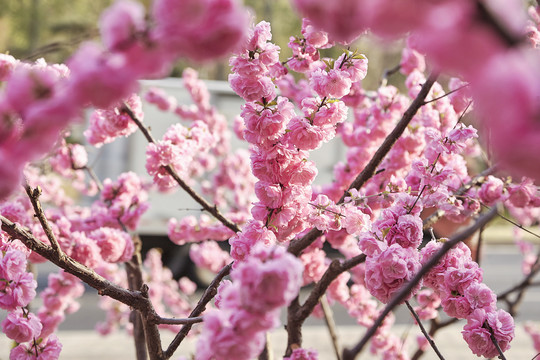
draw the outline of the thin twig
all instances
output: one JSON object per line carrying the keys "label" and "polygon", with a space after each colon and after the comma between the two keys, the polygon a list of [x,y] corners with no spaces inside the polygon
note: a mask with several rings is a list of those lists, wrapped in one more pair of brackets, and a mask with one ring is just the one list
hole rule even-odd
{"label": "thin twig", "polygon": [[51,244],[52,249],[57,253],[59,257],[63,257],[65,255],[59,244],[49,223],[45,216],[43,209],[39,200],[39,196],[41,195],[41,189],[39,186],[33,190],[28,183],[25,184],[25,190],[31,202],[34,209],[35,215],[33,216],[37,217],[45,233]]}
{"label": "thin twig", "polygon": [[160,318],[154,320],[156,324],[180,325],[190,324],[194,324],[203,322],[203,318],[201,315],[200,317],[184,318],[166,318],[158,317]]}
{"label": "thin twig", "polygon": [[440,96],[429,100],[424,101],[424,105],[437,101],[445,97],[449,96],[449,95],[458,91],[469,86],[469,84],[465,84]]}
{"label": "thin twig", "polygon": [[[218,220],[227,227],[236,233],[240,231],[239,226],[227,218],[218,210],[216,206],[209,203],[182,179],[176,171],[171,165],[162,166],[184,191],[185,191],[208,212],[214,216]],[[127,103],[123,103],[122,109],[136,124],[143,134],[149,143],[155,143],[155,140],[148,129],[143,125],[141,121],[132,110]]]}
{"label": "thin twig", "polygon": [[435,343],[424,327],[418,315],[408,301],[405,301],[405,303],[411,313],[415,319],[422,332],[424,336],[431,346],[439,358],[439,359],[444,360],[443,356],[440,352]]}
{"label": "thin twig", "polygon": [[[189,318],[194,318],[200,316],[205,309],[207,304],[212,300],[217,293],[217,289],[219,285],[223,278],[229,274],[232,268],[232,263],[227,265],[219,272],[205,291],[203,295],[199,300],[196,306],[192,311],[189,316]],[[170,358],[174,353],[183,340],[187,335],[191,329],[193,324],[185,324],[175,337],[168,347],[164,354],[166,359]]]}
{"label": "thin twig", "polygon": [[324,295],[320,298],[320,303],[324,316],[325,322],[327,326],[332,342],[333,347],[337,360],[341,360],[341,350],[338,337],[336,330],[336,325],[334,320],[333,313],[330,307],[326,296]]}
{"label": "thin twig", "polygon": [[432,256],[429,261],[425,263],[416,275],[407,283],[403,287],[397,294],[385,307],[373,324],[368,330],[363,338],[351,349],[345,349],[343,355],[343,360],[350,360],[355,359],[367,343],[376,332],[381,325],[385,318],[396,306],[400,304],[409,296],[411,291],[420,281],[425,274],[440,261],[441,258],[452,248],[460,242],[463,241],[472,235],[479,229],[484,226],[496,216],[496,209],[492,209],[491,211],[482,216],[472,225],[449,240],[444,243],[439,251]]}

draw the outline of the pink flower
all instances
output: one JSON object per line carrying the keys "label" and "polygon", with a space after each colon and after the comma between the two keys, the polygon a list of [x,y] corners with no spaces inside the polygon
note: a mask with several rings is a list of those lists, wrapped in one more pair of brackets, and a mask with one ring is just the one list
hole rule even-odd
{"label": "pink flower", "polygon": [[264,98],[268,103],[276,97],[275,86],[269,77],[245,77],[239,74],[230,74],[228,80],[233,90],[246,101],[260,101]]}
{"label": "pink flower", "polygon": [[479,197],[481,202],[488,206],[492,205],[499,200],[503,200],[504,184],[502,180],[491,175],[488,175],[480,188],[478,192]]}
{"label": "pink flower", "polygon": [[99,26],[103,43],[110,50],[115,50],[125,48],[134,40],[137,33],[144,31],[146,26],[145,19],[145,11],[142,4],[132,1],[126,0],[121,0],[114,3],[102,13],[99,22]]}
{"label": "pink flower", "polygon": [[326,136],[325,130],[321,127],[311,125],[307,119],[299,117],[294,117],[291,121],[288,126],[290,132],[287,134],[290,138],[291,143],[300,149],[305,150],[313,150],[319,148]]}
{"label": "pink flower", "polygon": [[[101,257],[108,262],[123,262],[128,261],[131,259],[133,251],[133,246],[129,246],[128,243],[132,243],[131,237],[125,232],[114,228],[102,227],[91,232],[91,233],[87,236],[95,241],[100,250]],[[128,251],[125,251],[127,247]]]}
{"label": "pink flower", "polygon": [[339,99],[349,93],[352,83],[350,76],[347,72],[339,69],[332,69],[327,72],[321,69],[318,69],[311,73],[310,80],[310,84],[319,96]]}
{"label": "pink flower", "polygon": [[[243,308],[251,312],[262,313],[272,311],[280,307],[288,305],[297,295],[301,284],[303,267],[300,261],[288,253],[281,247],[267,248],[261,244],[257,244],[252,251],[252,256],[245,261],[238,264],[231,276],[234,281],[240,282],[240,299]],[[276,290],[268,293],[268,289]]]}
{"label": "pink flower", "polygon": [[144,98],[147,101],[157,106],[160,110],[165,111],[171,111],[175,109],[176,105],[176,100],[173,96],[168,96],[166,92],[159,88],[152,87],[145,93]]}
{"label": "pink flower", "polygon": [[[112,142],[116,137],[123,136],[127,137],[133,133],[138,129],[137,125],[123,109],[122,104],[118,104],[105,110],[95,110],[90,117],[90,125],[84,134],[90,144],[100,148],[103,144]],[[142,101],[138,95],[133,94],[124,101],[128,104],[139,120],[143,120]]]}
{"label": "pink flower", "polygon": [[424,56],[417,51],[409,47],[405,47],[402,51],[402,56],[400,64],[400,70],[403,74],[407,75],[411,74],[415,69],[422,73],[424,72],[426,67],[425,60]]}
{"label": "pink flower", "polygon": [[[418,272],[421,266],[418,260],[418,252],[412,248],[403,248],[397,244],[394,244],[389,247],[377,255],[368,257],[366,261],[366,272],[365,276],[366,286],[370,293],[382,302],[387,303],[402,287],[406,283]],[[420,282],[407,297],[412,297],[421,286]]]}
{"label": "pink flower", "polygon": [[467,319],[467,323],[462,332],[463,337],[468,344],[473,353],[479,356],[483,356],[489,358],[496,357],[499,353],[490,338],[490,329],[503,352],[510,348],[510,343],[514,336],[514,323],[512,317],[506,312],[502,310],[487,312],[482,309],[475,309]]}
{"label": "pink flower", "polygon": [[236,0],[158,0],[153,2],[152,9],[152,14],[155,25],[152,35],[162,47],[172,54],[186,56],[196,60],[208,60],[220,57],[236,49],[245,38],[248,26],[248,13]]}
{"label": "pink flower", "polygon": [[331,38],[338,41],[351,42],[363,32],[367,27],[365,16],[364,1],[350,0],[335,1],[311,0],[294,0],[294,4],[301,14],[312,22],[314,26],[327,32]]}
{"label": "pink flower", "polygon": [[385,238],[389,246],[396,243],[405,248],[410,247],[416,249],[422,241],[423,235],[423,224],[422,219],[418,216],[414,216],[409,214],[405,214],[398,217],[397,223],[390,228]]}
{"label": "pink flower", "polygon": [[128,59],[118,54],[110,54],[106,53],[95,44],[91,43],[85,43],[78,50],[68,61],[67,64],[71,71],[71,75],[68,81],[66,92],[70,94],[71,101],[82,105],[91,104],[102,109],[107,108],[118,102],[120,99],[125,98],[134,93],[137,87],[136,79],[136,75],[127,64]]}
{"label": "pink flower", "polygon": [[311,349],[310,349],[296,348],[298,349],[294,349],[290,356],[283,359],[284,360],[318,360],[318,355],[316,351]]}
{"label": "pink flower", "polygon": [[0,82],[6,81],[13,71],[19,62],[20,61],[16,60],[13,56],[5,54],[0,54]]}
{"label": "pink flower", "polygon": [[1,322],[2,330],[6,336],[18,343],[26,342],[39,337],[42,329],[42,325],[38,317],[32,313],[23,314],[22,310],[18,309],[16,311],[8,313],[7,317]]}
{"label": "pink flower", "polygon": [[0,289],[0,308],[8,310],[13,310],[18,307],[22,307],[26,306],[35,298],[36,294],[37,283],[34,279],[33,274],[24,272],[18,274],[12,279],[8,285]]}

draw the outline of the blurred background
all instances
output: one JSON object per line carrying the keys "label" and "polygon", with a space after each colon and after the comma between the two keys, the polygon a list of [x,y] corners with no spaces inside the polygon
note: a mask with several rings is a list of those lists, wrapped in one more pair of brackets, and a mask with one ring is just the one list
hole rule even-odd
{"label": "blurred background", "polygon": [[[0,53],[8,52],[18,59],[30,61],[43,58],[49,63],[63,63],[77,48],[82,41],[99,39],[98,21],[100,13],[111,4],[114,0],[70,0],[68,7],[65,0],[1,0],[0,13]],[[245,0],[244,3],[252,9],[255,23],[265,20],[272,24],[273,41],[282,48],[281,58],[286,59],[291,53],[287,46],[290,36],[300,35],[301,22],[288,0]],[[400,50],[399,44],[382,44],[373,38],[363,38],[355,47],[368,56],[370,63],[370,70],[367,77],[363,82],[366,89],[377,88],[384,69],[392,68],[399,62]],[[181,61],[175,67],[169,76],[176,77],[181,75],[183,69],[188,66],[198,69],[202,79],[226,80],[229,72],[227,59],[216,63],[198,64]],[[341,54],[340,48],[329,49],[325,55],[333,57]],[[148,9],[152,0],[137,0]],[[403,79],[398,76],[393,79],[397,84],[402,83]]]}

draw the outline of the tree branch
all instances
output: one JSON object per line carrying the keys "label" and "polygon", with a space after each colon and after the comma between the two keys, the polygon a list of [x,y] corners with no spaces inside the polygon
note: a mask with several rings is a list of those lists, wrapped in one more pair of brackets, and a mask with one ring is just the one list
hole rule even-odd
{"label": "tree branch", "polygon": [[439,251],[433,255],[430,259],[409,282],[405,284],[395,297],[389,302],[358,344],[351,349],[345,349],[343,355],[343,360],[351,360],[356,358],[356,357],[381,325],[385,318],[395,307],[403,302],[408,296],[412,290],[420,281],[425,274],[440,261],[441,258],[452,248],[460,242],[471,236],[479,229],[487,224],[495,217],[497,213],[496,209],[493,209],[479,218],[474,224],[445,242]]}
{"label": "tree branch", "polygon": [[301,346],[302,340],[301,328],[304,322],[311,313],[333,280],[334,280],[342,273],[349,270],[365,261],[366,255],[362,254],[347,260],[333,260],[319,281],[314,287],[306,300],[301,307],[297,298],[291,303],[288,308],[287,331],[288,335],[288,343],[286,353],[287,357],[293,351],[293,345]]}
{"label": "tree branch", "polygon": [[[392,132],[387,136],[370,161],[362,171],[355,179],[337,203],[338,204],[342,203],[347,195],[348,191],[352,189],[360,189],[376,172],[378,167],[389,152],[395,143],[403,133],[414,116],[423,105],[425,100],[438,76],[438,73],[433,72],[423,85],[418,95],[404,113],[401,119],[396,125]],[[302,251],[322,235],[322,232],[314,228],[301,238],[292,240],[287,251],[298,257]]]}
{"label": "tree branch", "polygon": [[[214,216],[218,220],[227,227],[236,233],[240,231],[239,226],[227,218],[219,211],[215,205],[212,205],[208,202],[183,180],[171,165],[163,166],[169,174],[178,184],[187,193],[208,212]],[[155,143],[155,140],[147,128],[142,123],[131,109],[128,104],[124,103],[122,109],[136,124],[143,134],[149,143]]]}
{"label": "tree branch", "polygon": [[[207,305],[217,293],[217,289],[219,285],[223,278],[227,276],[230,272],[232,268],[232,262],[223,268],[217,275],[205,291],[203,295],[199,300],[196,306],[192,311],[189,316],[189,318],[194,318],[200,316],[205,309]],[[165,352],[163,356],[167,359],[171,357],[174,353],[183,340],[187,335],[191,329],[193,324],[187,322],[177,334]]]}
{"label": "tree branch", "polygon": [[418,315],[408,301],[404,301],[407,307],[415,319],[422,332],[424,336],[431,346],[439,358],[439,359],[444,360],[444,358],[437,347],[435,343],[431,337],[428,333],[425,328],[421,322],[421,320]]}

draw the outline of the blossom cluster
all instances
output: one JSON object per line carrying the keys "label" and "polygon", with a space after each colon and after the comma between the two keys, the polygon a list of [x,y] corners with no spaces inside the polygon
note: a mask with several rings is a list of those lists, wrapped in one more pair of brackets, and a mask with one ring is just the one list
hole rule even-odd
{"label": "blossom cluster", "polygon": [[293,256],[287,253],[283,247],[278,246],[268,247],[262,244],[258,244],[253,247],[249,258],[235,266],[231,273],[232,282],[228,281],[224,282],[220,285],[216,299],[216,309],[212,310],[205,315],[204,328],[197,344],[196,359],[200,360],[251,359],[261,352],[265,343],[265,333],[275,328],[279,323],[280,308],[287,305],[297,296],[301,283],[302,264]]}

